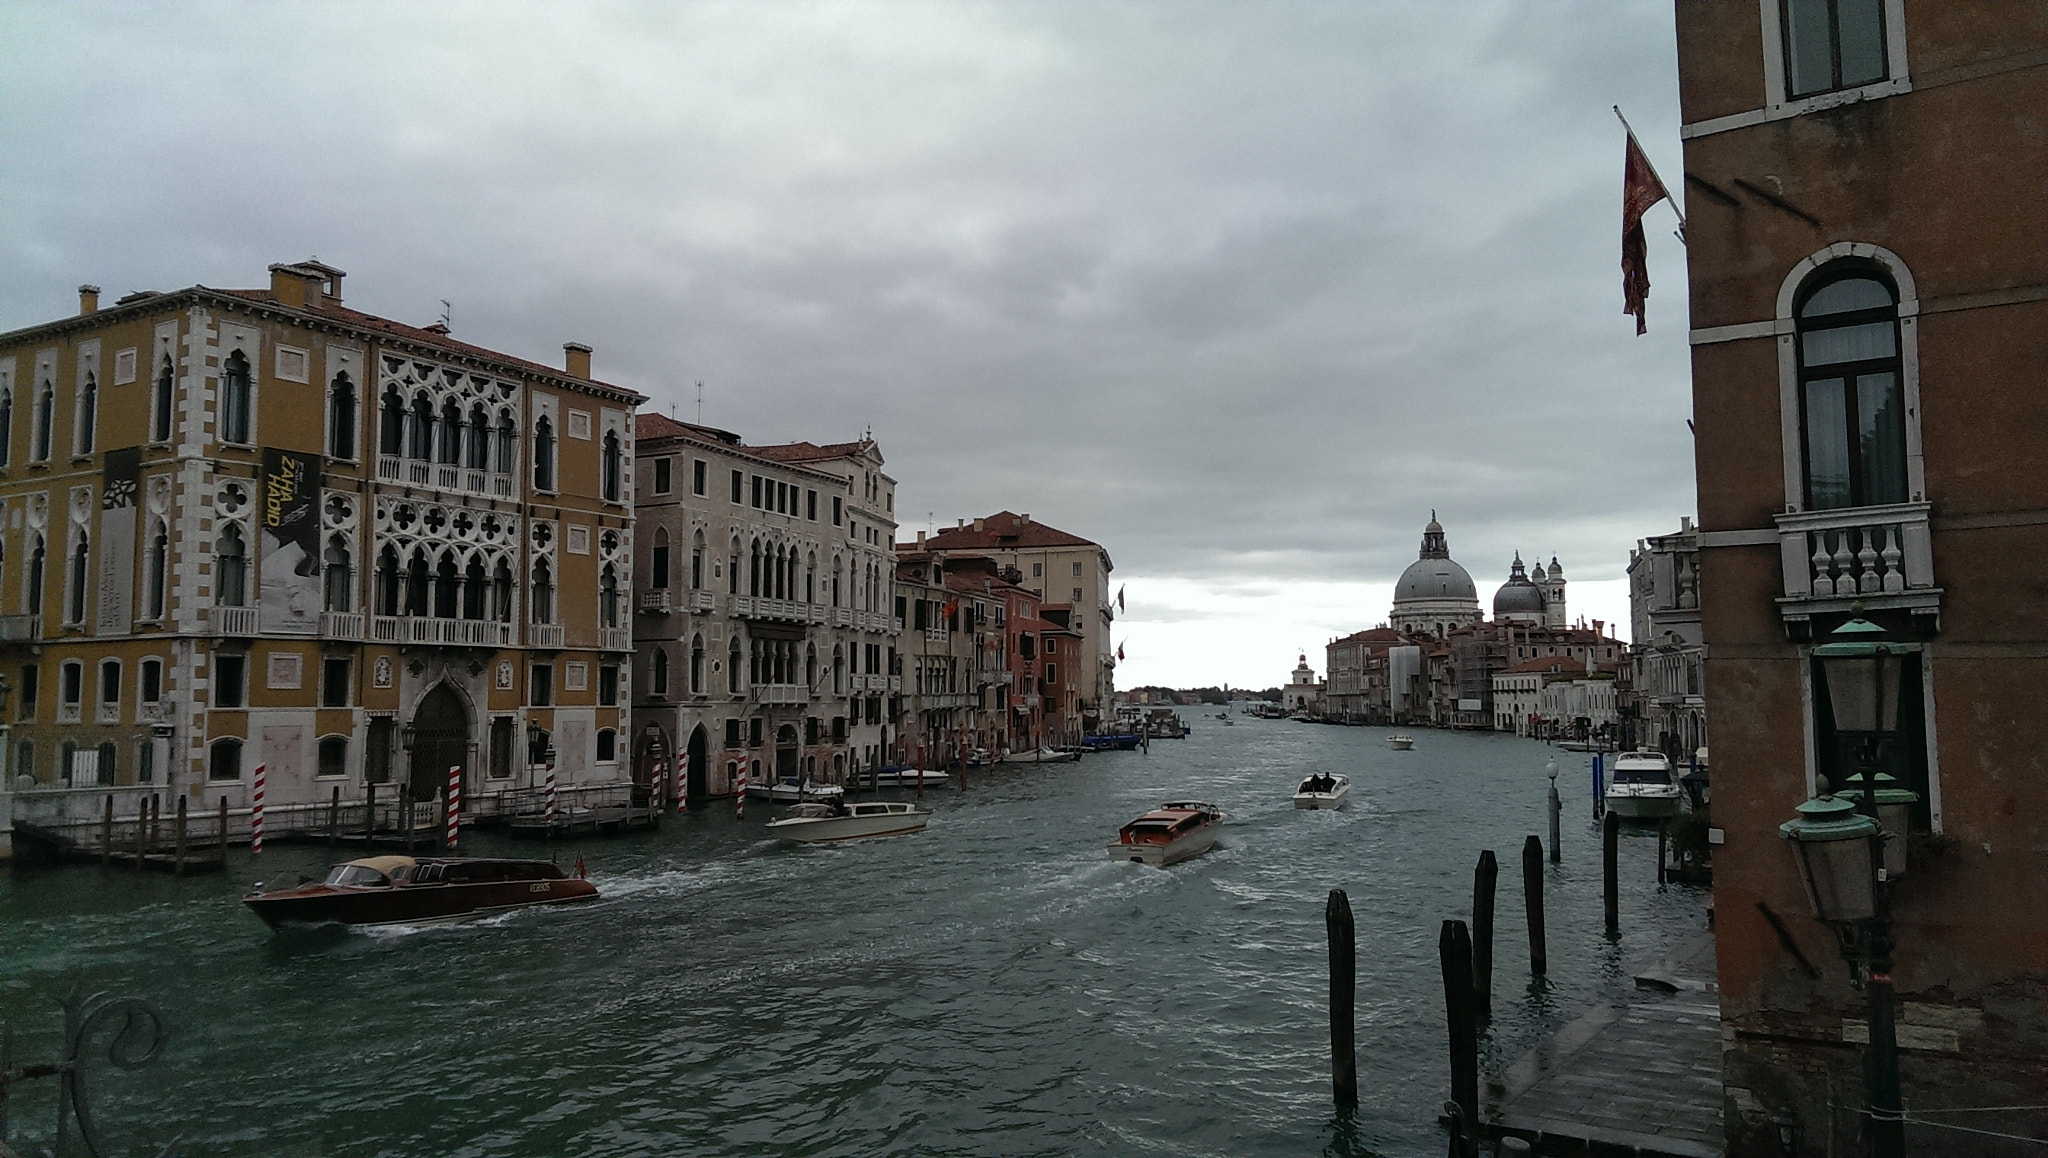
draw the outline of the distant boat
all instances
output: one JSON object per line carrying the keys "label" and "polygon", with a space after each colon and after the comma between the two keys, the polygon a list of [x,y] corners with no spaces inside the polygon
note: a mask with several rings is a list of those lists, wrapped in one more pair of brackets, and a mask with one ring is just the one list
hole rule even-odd
{"label": "distant boat", "polygon": [[1050,747],[1042,747],[1034,750],[1006,753],[998,757],[998,762],[1006,764],[1033,764],[1070,762],[1079,760],[1081,752],[1061,750]]}
{"label": "distant boat", "polygon": [[1414,744],[1413,737],[1402,732],[1387,736],[1386,741],[1393,750],[1402,751],[1411,750]]}
{"label": "distant boat", "polygon": [[1344,807],[1347,801],[1349,786],[1347,776],[1319,773],[1310,775],[1302,780],[1294,796],[1294,807],[1298,809],[1318,810],[1339,809]]}
{"label": "distant boat", "polygon": [[766,824],[766,830],[781,840],[797,842],[825,842],[903,834],[923,830],[932,813],[905,802],[860,801],[844,805],[805,803],[794,806],[788,815]]}
{"label": "distant boat", "polygon": [[791,778],[784,778],[772,783],[764,781],[749,781],[747,789],[748,795],[757,798],[765,798],[774,803],[796,803],[806,801],[832,801],[843,797],[844,789],[836,785],[812,783]]}

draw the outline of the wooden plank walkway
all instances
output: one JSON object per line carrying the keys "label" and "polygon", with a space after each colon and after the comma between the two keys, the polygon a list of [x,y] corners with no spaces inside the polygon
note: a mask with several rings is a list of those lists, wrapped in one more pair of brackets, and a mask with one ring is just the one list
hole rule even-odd
{"label": "wooden plank walkway", "polygon": [[1640,1000],[1595,1009],[1571,1023],[1488,1084],[1483,1092],[1483,1116],[1489,1137],[1513,1134],[1531,1141],[1537,1153],[1617,1153],[1656,1158],[1716,1158],[1723,1153],[1721,1023],[1713,981],[1713,949],[1710,935],[1689,944],[1638,978]]}

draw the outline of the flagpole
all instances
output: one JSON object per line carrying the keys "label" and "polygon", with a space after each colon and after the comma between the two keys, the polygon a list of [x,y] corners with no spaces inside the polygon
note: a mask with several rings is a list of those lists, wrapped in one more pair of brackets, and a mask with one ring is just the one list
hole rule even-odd
{"label": "flagpole", "polygon": [[1652,173],[1666,190],[1666,196],[1662,200],[1670,205],[1678,219],[1681,232],[1686,228],[1686,219],[1675,198],[1669,194],[1669,186],[1655,169],[1654,163],[1649,161],[1646,151],[1641,149],[1640,143],[1627,119],[1617,104],[1612,106],[1616,116],[1624,126],[1630,140],[1635,142],[1638,150],[1643,156],[1645,163],[1649,165]]}

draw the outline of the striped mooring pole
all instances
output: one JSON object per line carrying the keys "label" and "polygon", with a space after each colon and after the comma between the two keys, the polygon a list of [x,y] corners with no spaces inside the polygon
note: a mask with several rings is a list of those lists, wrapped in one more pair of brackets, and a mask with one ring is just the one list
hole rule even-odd
{"label": "striped mooring pole", "polygon": [[735,819],[743,820],[748,787],[748,777],[743,773],[736,782],[735,801]]}
{"label": "striped mooring pole", "polygon": [[545,823],[551,829],[557,817],[557,793],[554,762],[550,760],[545,767]]}
{"label": "striped mooring pole", "polygon": [[674,777],[675,783],[676,813],[681,814],[688,813],[687,786],[687,755],[680,754],[676,757]]}
{"label": "striped mooring pole", "polygon": [[254,769],[251,820],[251,855],[260,855],[263,850],[264,804],[266,764],[260,764]]}
{"label": "striped mooring pole", "polygon": [[451,851],[457,847],[459,832],[459,825],[461,802],[461,764],[451,765],[448,774],[447,791],[446,846]]}

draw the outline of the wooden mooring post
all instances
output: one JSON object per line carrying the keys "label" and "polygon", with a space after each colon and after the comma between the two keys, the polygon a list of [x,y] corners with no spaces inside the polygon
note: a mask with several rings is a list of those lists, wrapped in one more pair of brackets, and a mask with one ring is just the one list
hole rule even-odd
{"label": "wooden mooring post", "polygon": [[399,822],[404,834],[404,848],[407,855],[411,855],[414,849],[415,831],[415,822],[410,781],[400,791]]}
{"label": "wooden mooring post", "polygon": [[110,864],[114,807],[114,797],[109,793],[105,799],[101,827],[100,840],[101,864],[103,868]]}
{"label": "wooden mooring post", "polygon": [[377,784],[374,780],[366,783],[366,815],[364,833],[366,844],[374,836]]}
{"label": "wooden mooring post", "polygon": [[1472,977],[1472,942],[1465,922],[1447,919],[1442,925],[1439,947],[1446,1006],[1450,1056],[1451,1100],[1459,1111],[1454,1117],[1454,1152],[1471,1154],[1470,1143],[1476,1133],[1478,1104],[1477,1091],[1477,1034]]}
{"label": "wooden mooring post", "polygon": [[1603,893],[1605,928],[1610,935],[1618,932],[1618,880],[1617,869],[1619,826],[1620,816],[1609,811],[1602,820]]}
{"label": "wooden mooring post", "polygon": [[1522,855],[1523,877],[1531,972],[1538,977],[1547,974],[1547,954],[1544,905],[1543,852],[1540,840],[1533,834],[1526,838]]}
{"label": "wooden mooring post", "polygon": [[330,848],[338,847],[340,828],[340,796],[341,790],[339,786],[334,786],[331,791],[329,816],[328,820],[329,840]]}
{"label": "wooden mooring post", "polygon": [[1329,985],[1332,1074],[1334,1101],[1340,1115],[1355,1112],[1358,1102],[1355,1039],[1355,925],[1347,894],[1342,890],[1330,890],[1325,912],[1330,971]]}
{"label": "wooden mooring post", "polygon": [[1660,821],[1658,831],[1658,847],[1656,873],[1657,885],[1662,886],[1667,883],[1666,869],[1669,832],[1669,819]]}
{"label": "wooden mooring post", "polygon": [[174,834],[174,875],[182,877],[185,873],[188,837],[188,803],[186,795],[181,790],[177,799]]}
{"label": "wooden mooring post", "polygon": [[217,836],[217,847],[218,859],[224,872],[227,864],[228,836],[228,799],[224,794],[219,798]]}
{"label": "wooden mooring post", "polygon": [[1475,869],[1473,896],[1472,959],[1474,1014],[1479,1021],[1490,1020],[1494,919],[1498,871],[1497,858],[1491,849],[1482,851]]}
{"label": "wooden mooring post", "polygon": [[149,827],[147,822],[149,809],[149,797],[138,797],[138,807],[135,831],[135,869],[139,872],[144,869]]}

